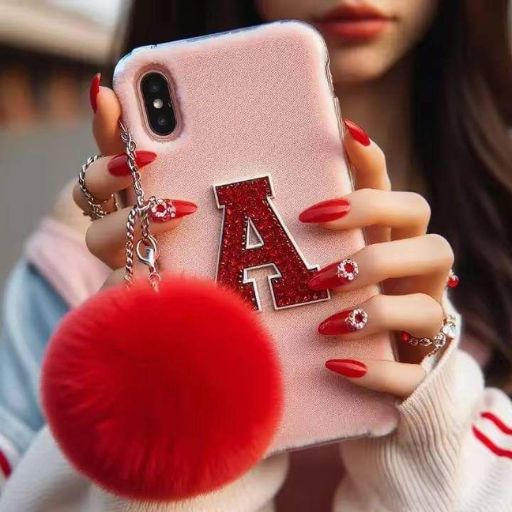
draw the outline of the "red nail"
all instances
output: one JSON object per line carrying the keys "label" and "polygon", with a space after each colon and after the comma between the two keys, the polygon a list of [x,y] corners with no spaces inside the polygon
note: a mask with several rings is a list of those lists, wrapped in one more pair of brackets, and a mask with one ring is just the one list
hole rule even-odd
{"label": "red nail", "polygon": [[342,375],[349,378],[359,378],[364,376],[367,372],[367,366],[363,363],[359,361],[355,360],[347,359],[340,359],[338,360],[330,360],[325,363],[326,368],[334,372]]}
{"label": "red nail", "polygon": [[363,309],[355,308],[357,309],[346,310],[331,316],[326,319],[319,325],[318,330],[319,333],[325,335],[332,335],[345,334],[360,330],[366,326],[368,319],[367,313]]}
{"label": "red nail", "polygon": [[456,288],[459,284],[460,280],[459,277],[452,272],[451,272],[447,282],[447,286],[450,288]]}
{"label": "red nail", "polygon": [[181,200],[159,199],[154,207],[150,210],[150,217],[153,222],[159,222],[161,223],[189,215],[197,211],[198,208],[196,204],[192,202]]}
{"label": "red nail", "polygon": [[304,223],[320,223],[332,221],[344,217],[350,210],[350,204],[348,200],[344,199],[331,199],[325,201],[319,202],[303,211],[299,216],[299,220]]}
{"label": "red nail", "polygon": [[92,109],[95,114],[97,110],[97,98],[100,88],[101,74],[97,73],[93,78],[91,82],[89,92],[90,104]]}
{"label": "red nail", "polygon": [[364,146],[370,146],[371,141],[367,133],[358,125],[352,121],[345,119],[344,122],[345,125],[352,138]]}
{"label": "red nail", "polygon": [[308,283],[308,287],[313,290],[319,291],[339,287],[352,281],[357,277],[359,270],[356,262],[348,258],[342,261],[334,263],[319,271]]}
{"label": "red nail", "polygon": [[[126,153],[120,153],[111,159],[107,166],[108,170],[112,175],[117,176],[125,176],[130,175],[130,170],[128,166]],[[136,162],[139,168],[141,168],[146,165],[154,161],[157,155],[153,152],[147,151],[136,151]]]}
{"label": "red nail", "polygon": [[412,339],[412,335],[405,331],[401,331],[400,336],[401,341],[402,341],[407,344],[408,344],[411,339]]}

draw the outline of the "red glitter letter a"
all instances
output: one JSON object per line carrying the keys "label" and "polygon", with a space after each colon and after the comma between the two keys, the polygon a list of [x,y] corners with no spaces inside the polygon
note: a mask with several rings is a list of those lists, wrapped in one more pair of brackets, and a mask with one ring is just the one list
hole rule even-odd
{"label": "red glitter letter a", "polygon": [[[273,196],[270,178],[266,176],[233,183],[214,186],[218,207],[224,209],[223,227],[217,274],[217,280],[237,291],[258,310],[261,309],[258,294],[253,280],[248,279],[248,270],[269,266],[273,266],[276,271],[269,279],[275,310],[329,299],[328,292],[311,291],[306,284],[316,272],[318,267],[309,268],[301,256],[290,235],[276,213],[270,200]],[[250,244],[251,231],[259,238],[258,243]]]}

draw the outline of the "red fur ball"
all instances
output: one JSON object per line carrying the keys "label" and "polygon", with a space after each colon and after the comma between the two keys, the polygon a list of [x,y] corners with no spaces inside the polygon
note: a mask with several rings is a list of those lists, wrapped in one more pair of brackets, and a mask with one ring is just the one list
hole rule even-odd
{"label": "red fur ball", "polygon": [[139,499],[165,500],[186,498],[218,488],[241,475],[262,457],[270,442],[280,420],[282,404],[282,385],[278,361],[270,338],[254,312],[233,293],[204,280],[176,277],[165,277],[159,293],[154,293],[145,280],[128,289],[123,286],[103,291],[66,316],[51,340],[43,368],[42,390],[44,407],[50,427],[61,449],[76,467],[99,485],[116,494]]}

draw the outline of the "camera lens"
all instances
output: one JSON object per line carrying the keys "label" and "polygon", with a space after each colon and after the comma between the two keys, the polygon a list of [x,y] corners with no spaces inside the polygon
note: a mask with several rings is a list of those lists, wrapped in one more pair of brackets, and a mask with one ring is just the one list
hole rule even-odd
{"label": "camera lens", "polygon": [[161,85],[159,82],[155,81],[151,81],[148,85],[148,92],[152,94],[155,94],[159,92],[161,87]]}
{"label": "camera lens", "polygon": [[157,120],[158,125],[162,127],[166,126],[168,123],[168,119],[164,116],[159,116]]}

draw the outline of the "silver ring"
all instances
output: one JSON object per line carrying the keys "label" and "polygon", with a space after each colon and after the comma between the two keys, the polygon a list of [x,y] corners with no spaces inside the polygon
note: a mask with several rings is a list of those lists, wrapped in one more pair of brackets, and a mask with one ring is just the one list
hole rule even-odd
{"label": "silver ring", "polygon": [[426,337],[420,338],[414,337],[407,333],[402,334],[407,336],[404,340],[408,345],[413,346],[432,347],[432,351],[428,355],[430,356],[435,354],[449,342],[455,338],[457,334],[457,328],[455,316],[449,314],[445,319],[442,327],[439,333],[431,339]]}
{"label": "silver ring", "polygon": [[85,182],[86,172],[90,165],[100,158],[101,158],[101,155],[93,155],[87,159],[87,160],[82,166],[79,173],[78,180],[79,186],[87,201],[90,211],[91,212],[83,212],[84,215],[89,217],[93,221],[106,216],[108,212],[104,210],[103,205],[108,204],[113,198],[113,205],[115,212],[118,208],[117,200],[114,194],[109,199],[100,202],[93,196],[87,188]]}

